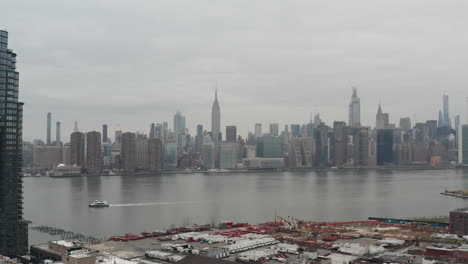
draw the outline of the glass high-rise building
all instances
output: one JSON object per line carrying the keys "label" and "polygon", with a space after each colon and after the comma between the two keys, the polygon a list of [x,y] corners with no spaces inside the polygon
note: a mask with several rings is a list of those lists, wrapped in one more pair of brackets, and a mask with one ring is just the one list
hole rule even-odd
{"label": "glass high-rise building", "polygon": [[393,146],[393,129],[377,129],[377,165],[381,166],[384,165],[395,162],[394,161]]}
{"label": "glass high-rise building", "polygon": [[26,254],[28,250],[28,245],[27,224],[23,218],[23,210],[22,177],[21,173],[22,163],[22,119],[23,103],[18,101],[19,74],[16,70],[16,55],[12,50],[8,49],[8,32],[0,30],[0,255],[15,256]]}
{"label": "glass high-rise building", "polygon": [[51,144],[51,115],[50,111],[47,115],[47,133],[46,144]]}

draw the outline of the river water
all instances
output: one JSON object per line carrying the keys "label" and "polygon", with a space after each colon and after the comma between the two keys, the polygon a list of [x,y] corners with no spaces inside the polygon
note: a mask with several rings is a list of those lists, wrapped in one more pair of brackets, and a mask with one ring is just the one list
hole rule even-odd
{"label": "river water", "polygon": [[[348,171],[333,171],[272,172],[231,173],[213,174],[175,174],[144,176],[109,176],[70,178],[56,178],[42,177],[24,179],[24,198],[25,218],[32,221],[33,225],[47,225],[98,237],[168,228],[174,225],[218,223],[224,220],[239,222],[258,223],[274,220],[275,213],[281,216],[293,216],[303,220],[332,221],[357,220],[366,219],[370,216],[408,217],[448,215],[449,211],[456,208],[468,206],[468,200],[438,194],[446,189],[468,189],[468,170]],[[30,229],[30,244],[42,243],[53,238]],[[106,200],[112,205],[108,208],[89,208],[88,204],[96,199]]]}

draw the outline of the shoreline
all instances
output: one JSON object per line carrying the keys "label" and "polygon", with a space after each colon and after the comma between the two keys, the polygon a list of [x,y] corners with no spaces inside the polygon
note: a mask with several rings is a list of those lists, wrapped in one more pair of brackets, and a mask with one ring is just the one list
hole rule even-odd
{"label": "shoreline", "polygon": [[[112,176],[137,176],[160,175],[189,174],[225,174],[240,173],[273,172],[325,172],[332,171],[341,172],[358,171],[362,172],[371,171],[432,171],[455,170],[463,170],[468,168],[466,167],[439,167],[439,168],[427,166],[388,166],[386,167],[356,168],[302,168],[292,169],[288,168],[274,169],[228,169],[216,171],[198,170],[170,170],[158,172],[138,172],[130,173],[108,174],[85,174],[78,176],[52,177],[50,178],[66,178],[89,177]],[[28,178],[45,177],[47,176],[23,176],[23,178]]]}
{"label": "shoreline", "polygon": [[116,174],[82,175],[85,176],[91,177],[104,176],[133,176],[162,175],[185,174],[221,174],[244,173],[267,172],[315,172],[342,171],[431,171],[454,170],[463,169],[465,168],[451,167],[436,168],[432,167],[411,166],[405,167],[400,166],[398,167],[386,167],[364,168],[311,168],[289,169],[286,168],[282,169],[234,169],[223,171],[211,171],[203,170],[197,171],[177,170],[173,170],[157,172],[142,172],[128,173]]}

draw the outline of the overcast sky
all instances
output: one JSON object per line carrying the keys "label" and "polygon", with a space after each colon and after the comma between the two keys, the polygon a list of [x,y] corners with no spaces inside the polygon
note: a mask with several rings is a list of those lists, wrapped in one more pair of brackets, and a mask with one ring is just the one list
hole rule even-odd
{"label": "overcast sky", "polygon": [[126,0],[34,1],[13,0],[0,3],[0,28],[9,30],[9,45],[18,55],[18,69],[20,73],[20,99],[25,102],[24,123],[24,139],[46,138],[46,112],[52,112],[53,122],[62,121],[62,140],[67,142],[76,119],[81,131],[100,130],[103,123],[109,124],[111,132],[120,123],[124,131],[148,131],[150,123],[168,121],[172,128],[173,116],[178,109],[186,116],[187,126],[192,133],[199,122],[210,131],[211,108],[216,85],[221,108],[221,123],[223,134],[225,125],[236,125],[242,136],[254,130],[254,123],[263,123],[265,130],[270,122],[279,122],[281,130],[285,124],[307,122],[311,113],[318,113],[329,124],[335,120],[348,121],[348,107],[353,85],[357,87],[361,103],[362,124],[374,126],[379,100],[384,112],[390,112],[390,122],[397,123],[400,117],[410,116],[413,122],[437,118],[444,92],[450,96],[450,115],[461,114],[462,122],[466,120],[466,98],[468,94],[468,1],[407,1],[360,1],[226,0],[148,1]]}

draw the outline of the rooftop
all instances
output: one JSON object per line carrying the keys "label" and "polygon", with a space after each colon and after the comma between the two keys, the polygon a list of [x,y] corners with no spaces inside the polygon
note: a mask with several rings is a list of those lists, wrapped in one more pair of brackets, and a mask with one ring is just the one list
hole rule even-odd
{"label": "rooftop", "polygon": [[453,210],[452,212],[459,212],[468,213],[468,207],[464,208],[461,208]]}
{"label": "rooftop", "polygon": [[218,259],[214,258],[199,256],[194,255],[190,255],[181,260],[175,263],[180,264],[226,264],[235,263],[235,262]]}
{"label": "rooftop", "polygon": [[63,240],[58,240],[56,241],[52,241],[50,242],[56,244],[61,245],[67,247],[74,247],[75,245],[75,243]]}

